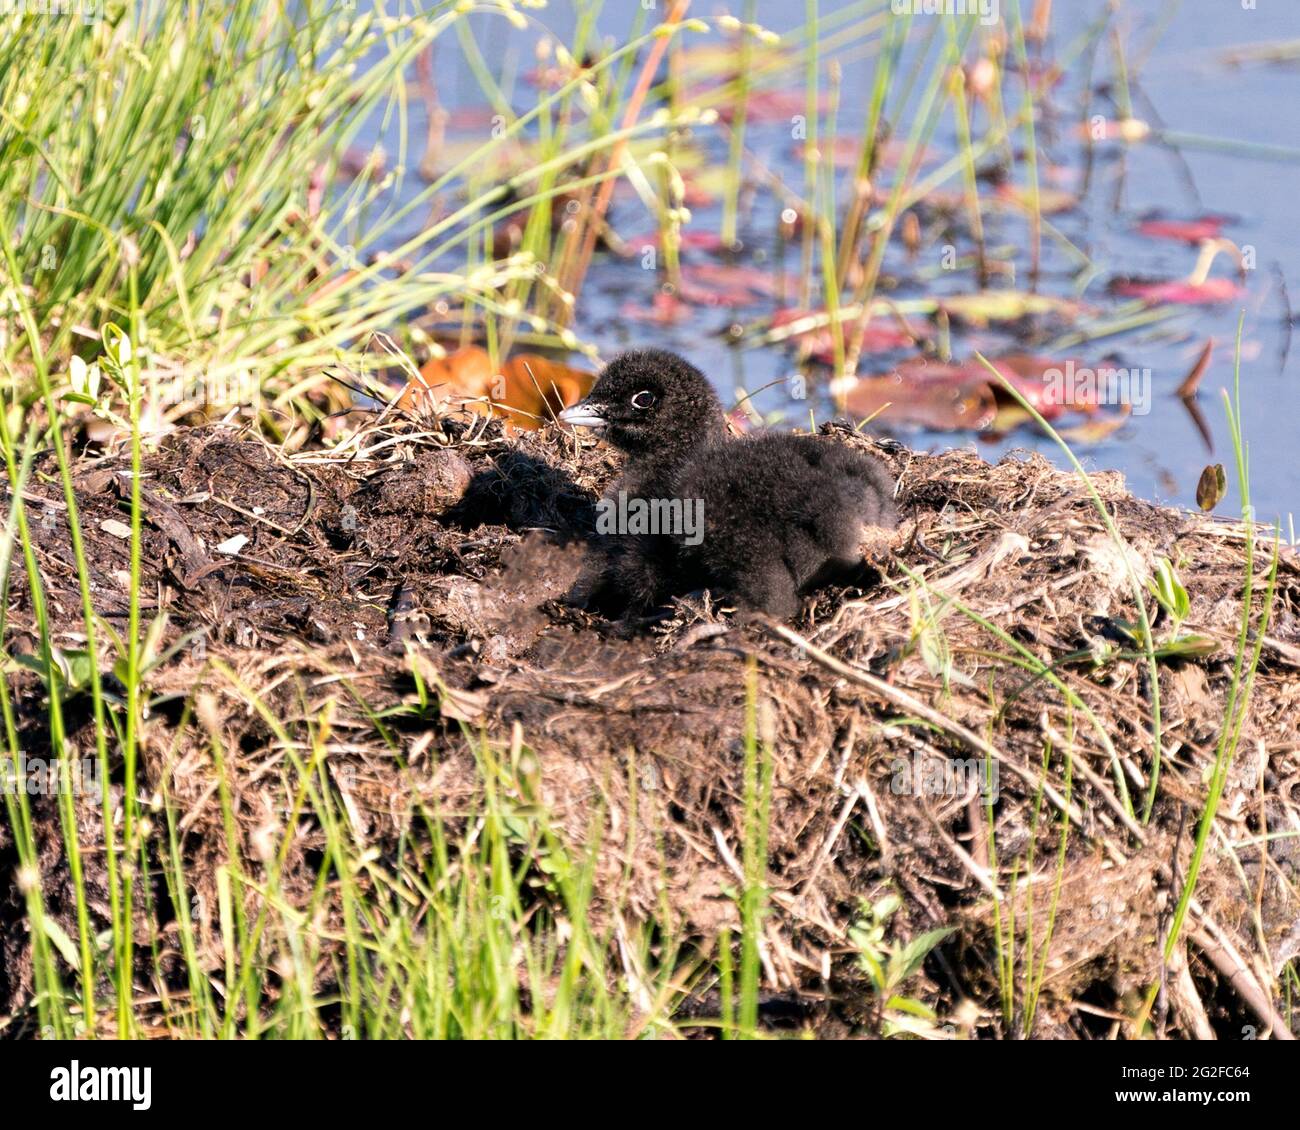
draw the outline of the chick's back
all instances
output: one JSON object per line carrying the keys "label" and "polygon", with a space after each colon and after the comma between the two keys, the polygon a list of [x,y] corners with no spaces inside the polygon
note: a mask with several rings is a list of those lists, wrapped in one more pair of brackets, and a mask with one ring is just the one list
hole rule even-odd
{"label": "chick's back", "polygon": [[809,586],[831,581],[860,564],[863,526],[894,527],[896,518],[892,500],[894,484],[882,465],[870,456],[824,438],[766,433],[705,446],[681,468],[673,488],[677,498],[703,500],[703,535],[698,545],[678,545],[682,584],[726,590],[744,602],[777,615],[790,615],[797,607],[797,594]]}

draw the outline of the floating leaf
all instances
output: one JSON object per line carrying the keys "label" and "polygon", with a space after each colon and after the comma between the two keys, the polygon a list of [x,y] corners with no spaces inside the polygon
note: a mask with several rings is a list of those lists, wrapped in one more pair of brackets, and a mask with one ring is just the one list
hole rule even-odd
{"label": "floating leaf", "polygon": [[[1098,371],[1068,359],[1060,359],[1020,353],[1009,353],[991,360],[992,365],[1034,409],[1047,419],[1056,419],[1070,410],[1093,414],[1109,397],[1111,389],[1103,387]],[[961,367],[972,376],[982,376],[988,383],[1000,407],[1023,411],[999,380],[991,380],[987,368],[977,360],[971,359]]]}
{"label": "floating leaf", "polygon": [[1225,469],[1222,464],[1208,465],[1202,472],[1196,490],[1196,499],[1201,509],[1207,512],[1213,510],[1226,494],[1227,485]]}
{"label": "floating leaf", "polygon": [[944,296],[936,300],[937,307],[966,323],[977,326],[984,326],[991,322],[1011,321],[1030,316],[1056,315],[1073,320],[1083,311],[1080,303],[1066,299],[1014,290],[990,290],[972,294]]}
{"label": "floating leaf", "polygon": [[[987,368],[978,361],[943,363],[922,357],[905,360],[891,372],[857,379],[843,391],[846,406],[856,417],[881,412],[886,421],[911,423],[938,430],[992,430],[1005,433],[1034,419],[1000,382],[991,379]],[[1071,361],[1011,352],[990,363],[1041,416],[1052,420],[1072,411],[1092,416],[1115,397],[1116,390],[1101,379],[1106,370],[1090,369]],[[1130,408],[1121,402],[1119,413],[1094,418],[1071,429],[1076,439],[1095,443],[1114,432],[1126,419]]]}
{"label": "floating leaf", "polygon": [[[750,93],[746,105],[746,120],[752,124],[779,122],[789,122],[793,117],[805,115],[808,111],[807,95],[800,89],[790,88],[781,90],[768,90]],[[738,101],[732,98],[717,107],[719,119],[729,124],[734,120]],[[829,110],[830,104],[829,94],[821,93],[816,97],[816,113],[822,114]],[[707,91],[697,91],[687,97],[688,102],[707,96]]]}
{"label": "floating leaf", "polygon": [[655,295],[656,308],[647,312],[643,304],[629,303],[622,309],[623,314],[636,320],[656,322],[675,321],[685,313],[682,307],[742,308],[756,305],[771,297],[779,280],[767,272],[748,267],[708,263],[684,266],[676,287],[664,284]]}
{"label": "floating leaf", "polygon": [[998,408],[986,384],[946,384],[938,380],[909,385],[890,377],[859,377],[845,397],[845,410],[858,419],[869,419],[878,415],[890,424],[909,424],[941,432],[961,432],[965,430],[982,430],[992,423]]}
{"label": "floating leaf", "polygon": [[475,159],[482,164],[474,171],[487,179],[502,181],[529,167],[536,159],[528,141],[515,138],[503,141],[494,149],[485,153],[482,135],[476,131],[468,136],[445,139],[421,170],[427,179],[432,179],[468,160]]}
{"label": "floating leaf", "polygon": [[1199,282],[1184,280],[1160,280],[1133,278],[1112,280],[1109,290],[1117,296],[1137,298],[1149,304],[1204,305],[1215,305],[1233,301],[1242,293],[1242,289],[1235,281],[1225,278],[1212,278]]}
{"label": "floating leaf", "polygon": [[782,287],[782,278],[769,270],[746,266],[711,263],[689,265],[684,268],[684,273],[702,285],[739,289],[744,288],[760,295],[771,296]]}
{"label": "floating leaf", "polygon": [[995,399],[987,380],[960,366],[928,363],[923,359],[914,359],[902,364],[891,373],[856,378],[842,394],[846,411],[857,419],[869,418],[878,414],[888,423],[913,425],[939,431],[983,430],[993,421],[996,411]]}
{"label": "floating leaf", "polygon": [[387,155],[382,145],[377,144],[369,150],[361,146],[352,146],[347,148],[339,159],[338,172],[340,178],[349,181],[354,180],[363,175],[375,177],[382,176],[387,166]]}
{"label": "floating leaf", "polygon": [[1131,412],[1129,405],[1121,405],[1118,412],[1112,414],[1100,415],[1076,425],[1060,430],[1060,435],[1069,443],[1077,445],[1086,445],[1099,443],[1108,438],[1126,422]]}
{"label": "floating leaf", "polygon": [[[1095,371],[1067,360],[1060,360],[1027,354],[1012,353],[993,360],[993,365],[1034,409],[1048,419],[1055,419],[1071,409],[1090,413],[1098,408],[1104,395],[1098,381],[1085,379],[1086,375]],[[998,402],[1014,402],[1000,382],[989,382]],[[988,371],[977,360],[966,363],[972,371]],[[1067,383],[1065,375],[1074,372],[1074,381]]]}
{"label": "floating leaf", "polygon": [[623,318],[633,321],[663,326],[673,325],[691,316],[691,308],[674,293],[656,292],[648,309],[643,303],[634,302],[624,303],[619,312]]}
{"label": "floating leaf", "polygon": [[492,127],[500,115],[500,110],[485,104],[465,106],[442,110],[445,128],[452,131],[473,131],[481,135]]}
{"label": "floating leaf", "polygon": [[738,305],[751,304],[758,299],[774,297],[782,288],[793,288],[794,283],[771,271],[748,266],[713,263],[689,264],[682,269],[683,298],[688,287],[693,293],[707,297],[709,305]]}
{"label": "floating leaf", "polygon": [[1138,224],[1137,231],[1145,236],[1195,244],[1203,240],[1219,238],[1226,220],[1224,216],[1208,215],[1196,219],[1182,220],[1155,218],[1144,220]]}
{"label": "floating leaf", "polygon": [[[1042,215],[1052,215],[1071,211],[1078,203],[1077,195],[1068,191],[1044,187],[1040,187],[1037,194],[1038,212]],[[1027,212],[1033,210],[1034,198],[1029,188],[1004,182],[994,191],[997,199]]]}

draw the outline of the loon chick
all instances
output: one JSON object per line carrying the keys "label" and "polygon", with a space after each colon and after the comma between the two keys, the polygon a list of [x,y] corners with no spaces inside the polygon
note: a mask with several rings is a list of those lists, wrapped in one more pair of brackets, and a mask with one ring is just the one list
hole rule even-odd
{"label": "loon chick", "polygon": [[624,353],[608,363],[585,400],[559,414],[561,422],[596,429],[628,457],[622,475],[600,504],[627,512],[629,500],[641,500],[661,516],[680,501],[676,514],[702,515],[702,529],[618,531],[625,536],[606,538],[609,558],[588,602],[639,614],[665,603],[669,597],[706,589],[745,608],[786,620],[798,613],[800,595],[827,583],[850,582],[865,572],[860,543],[864,525],[894,527],[893,481],[878,460],[845,446],[816,436],[768,433],[734,439],[727,436],[722,405],[703,373],[668,350],[649,349]]}

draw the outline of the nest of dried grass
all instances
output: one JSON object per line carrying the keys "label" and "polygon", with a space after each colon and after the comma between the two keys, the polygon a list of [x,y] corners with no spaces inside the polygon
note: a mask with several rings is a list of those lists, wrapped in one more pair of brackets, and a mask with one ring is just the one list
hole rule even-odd
{"label": "nest of dried grass", "polygon": [[[1055,919],[1036,1034],[1085,1037],[1114,1030],[1142,988],[1163,977],[1159,1022],[1172,1034],[1205,1036],[1246,1022],[1284,1034],[1272,986],[1300,949],[1300,734],[1300,561],[1284,552],[1260,668],[1187,931],[1173,966],[1162,974],[1160,949],[1183,879],[1227,707],[1245,564],[1244,527],[1150,505],[1128,496],[1119,475],[1093,477],[1142,575],[1162,556],[1175,563],[1192,602],[1185,628],[1214,642],[1207,652],[1160,664],[1165,753],[1150,822],[1129,815],[1114,769],[1139,812],[1152,765],[1151,688],[1140,658],[1082,659],[1131,645],[1133,602],[1123,558],[1077,478],[1035,456],[988,465],[966,450],[925,456],[832,425],[827,441],[870,446],[897,474],[903,523],[891,545],[871,547],[886,581],[873,591],[820,593],[792,627],[737,619],[703,601],[680,601],[671,617],[637,630],[599,620],[561,602],[581,568],[595,500],[617,469],[614,455],[551,430],[508,438],[493,421],[365,430],[341,449],[285,456],[253,437],[210,428],[173,434],[145,463],[145,589],[185,647],[149,676],[154,705],[143,735],[142,773],[182,808],[187,874],[202,891],[225,856],[209,730],[223,741],[241,836],[253,839],[283,806],[278,744],[266,722],[211,665],[222,662],[291,729],[330,710],[329,767],[359,838],[392,852],[419,798],[453,819],[482,799],[473,735],[535,751],[538,794],[561,838],[578,847],[603,823],[594,912],[616,905],[629,917],[662,915],[706,946],[737,917],[745,736],[756,728],[773,766],[764,969],[769,991],[814,997],[825,1025],[851,1023],[864,1007],[861,977],[847,931],[862,900],[895,888],[905,901],[891,928],[903,937],[944,924],[960,926],[927,964],[922,998],[981,1033],[1008,1031],[998,1003],[997,912]],[[130,482],[119,457],[84,463],[76,476],[98,608],[113,623],[127,611],[127,542],[118,535]],[[32,524],[60,644],[83,642],[73,560],[63,521]],[[921,776],[975,756],[997,763],[998,797],[897,785],[904,768]],[[4,906],[6,1006],[15,1008],[29,987],[20,898]],[[411,701],[418,679],[441,688],[438,711],[390,728],[400,755],[379,737],[368,712]],[[284,889],[310,890],[320,830],[299,824]],[[15,575],[10,596],[9,650],[34,648],[28,593]],[[44,741],[38,681],[15,682],[31,748]],[[1044,664],[1092,714],[1070,707],[1060,687],[1007,661],[1014,640]],[[29,491],[30,513],[62,505],[48,484]],[[53,806],[46,810],[50,872],[61,868]],[[1061,818],[1072,824],[1057,884]],[[85,712],[73,742],[94,748]],[[140,922],[140,937],[166,932],[166,922]],[[53,882],[51,912],[70,915]],[[966,612],[997,625],[1000,640]]]}

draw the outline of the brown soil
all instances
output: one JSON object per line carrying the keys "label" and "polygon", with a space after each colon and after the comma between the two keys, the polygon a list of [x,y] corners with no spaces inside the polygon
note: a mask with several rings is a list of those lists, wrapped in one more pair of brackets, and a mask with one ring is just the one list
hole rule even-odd
{"label": "brown soil", "polygon": [[[223,739],[242,837],[264,828],[279,778],[275,735],[213,665],[224,664],[292,729],[332,704],[330,766],[360,837],[391,853],[418,797],[454,818],[482,796],[474,735],[535,750],[543,804],[571,845],[588,839],[593,811],[606,814],[594,911],[655,918],[666,907],[705,948],[736,916],[745,733],[755,725],[773,760],[765,990],[825,1033],[860,1030],[868,999],[846,931],[863,901],[897,889],[905,904],[889,928],[901,940],[944,924],[960,927],[929,959],[915,995],[977,1036],[1008,1034],[999,1005],[993,893],[1014,907],[1019,934],[1031,900],[1039,942],[1052,905],[1062,809],[1072,820],[1036,1036],[1104,1037],[1160,973],[1159,945],[1182,883],[1226,707],[1245,568],[1243,527],[1138,502],[1112,473],[1093,477],[1141,572],[1169,557],[1192,598],[1187,630],[1216,641],[1212,654],[1161,663],[1165,753],[1153,817],[1142,827],[1126,814],[1099,729],[1108,735],[1139,813],[1151,765],[1151,696],[1144,661],[1120,657],[1094,667],[1080,655],[1125,646],[1133,607],[1123,562],[1079,480],[1035,456],[990,466],[968,451],[927,457],[832,426],[826,441],[871,446],[899,475],[902,524],[891,544],[868,547],[886,580],[871,592],[821,592],[790,627],[737,618],[702,599],[680,600],[670,616],[646,625],[608,623],[562,601],[583,567],[595,500],[616,470],[616,456],[550,430],[506,438],[495,421],[365,429],[345,449],[284,455],[251,436],[215,429],[176,432],[145,460],[145,618],[165,609],[173,654],[150,674],[141,773],[184,810],[186,871],[202,895],[225,851],[207,729]],[[1180,956],[1168,973],[1156,1020],[1172,1036],[1277,1024],[1267,990],[1300,948],[1300,676],[1300,561],[1284,552],[1262,662]],[[120,631],[127,612],[129,463],[117,455],[78,465],[78,501],[99,612]],[[84,646],[76,572],[52,458],[33,477],[26,501],[59,645]],[[980,797],[895,789],[902,760],[926,771],[992,751],[1000,774],[992,837]],[[31,989],[21,898],[6,883],[0,1011],[21,1010]],[[1047,662],[1096,717],[1068,708],[1059,688],[1004,660],[1013,649],[949,604],[937,633],[917,625],[952,596]],[[438,710],[391,727],[404,769],[362,711],[413,702],[418,677],[441,690]],[[46,838],[51,909],[73,933],[54,810],[36,799]],[[35,648],[29,594],[18,562],[11,577],[6,646],[12,654]],[[29,674],[13,680],[29,753],[45,745],[41,683]],[[310,891],[319,829],[299,826],[284,889]],[[75,746],[94,751],[84,698],[69,706]],[[917,597],[904,569],[922,571],[938,592]],[[102,887],[100,854],[88,853],[88,883]],[[168,932],[168,923],[140,921],[141,939]],[[0,827],[0,860],[13,867],[13,847]],[[214,968],[223,960],[214,936],[204,934]],[[86,812],[85,837],[93,841],[100,815]]]}

